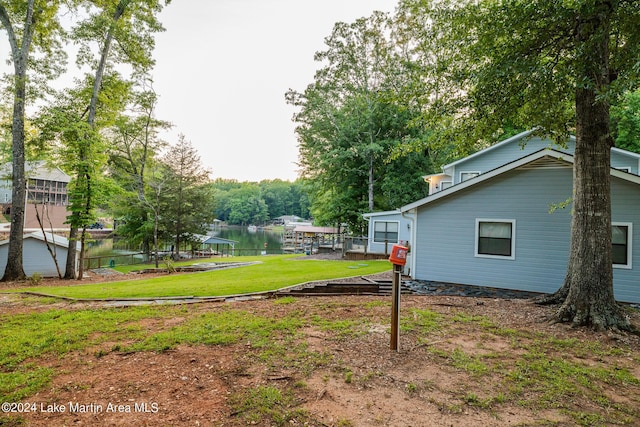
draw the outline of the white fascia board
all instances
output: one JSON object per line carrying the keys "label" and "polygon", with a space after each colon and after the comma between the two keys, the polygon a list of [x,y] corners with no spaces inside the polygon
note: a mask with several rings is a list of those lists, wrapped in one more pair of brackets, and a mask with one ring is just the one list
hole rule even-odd
{"label": "white fascia board", "polygon": [[613,176],[622,179],[626,181],[640,185],[640,176],[636,175],[632,173],[612,168],[610,172],[612,177]]}
{"label": "white fascia board", "polygon": [[372,212],[368,213],[364,213],[361,215],[365,218],[380,216],[389,215],[399,214],[401,213],[400,209],[396,209],[396,210],[388,211]]}

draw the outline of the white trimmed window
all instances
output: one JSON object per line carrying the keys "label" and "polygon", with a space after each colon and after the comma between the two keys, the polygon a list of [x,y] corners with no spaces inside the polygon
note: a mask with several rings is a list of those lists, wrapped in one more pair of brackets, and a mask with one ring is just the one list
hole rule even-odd
{"label": "white trimmed window", "polygon": [[632,223],[612,222],[612,262],[614,268],[621,268],[632,269]]}
{"label": "white trimmed window", "polygon": [[460,182],[463,182],[467,180],[475,177],[481,174],[480,173],[479,171],[462,171],[464,172],[460,172]]}
{"label": "white trimmed window", "polygon": [[506,259],[515,259],[515,230],[516,220],[507,219],[476,219],[475,257],[480,257]]}
{"label": "white trimmed window", "polygon": [[398,243],[399,233],[399,221],[374,221],[374,242],[377,243]]}
{"label": "white trimmed window", "polygon": [[444,190],[452,186],[453,185],[452,181],[441,181],[440,186],[440,190]]}

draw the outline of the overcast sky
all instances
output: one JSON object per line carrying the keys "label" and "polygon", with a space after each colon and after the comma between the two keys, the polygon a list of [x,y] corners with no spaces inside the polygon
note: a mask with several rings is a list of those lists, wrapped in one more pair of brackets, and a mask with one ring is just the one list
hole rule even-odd
{"label": "overcast sky", "polygon": [[204,166],[211,170],[212,176],[247,181],[278,178],[293,181],[297,176],[297,143],[291,118],[295,110],[284,102],[284,94],[290,88],[302,91],[313,79],[314,72],[320,65],[313,60],[314,52],[324,49],[324,38],[330,34],[336,21],[351,22],[376,10],[392,12],[398,0],[174,0],[163,12],[160,18],[167,31],[156,37],[154,87],[160,98],[156,117],[172,122],[176,127],[164,137],[174,143],[180,132],[198,149]]}

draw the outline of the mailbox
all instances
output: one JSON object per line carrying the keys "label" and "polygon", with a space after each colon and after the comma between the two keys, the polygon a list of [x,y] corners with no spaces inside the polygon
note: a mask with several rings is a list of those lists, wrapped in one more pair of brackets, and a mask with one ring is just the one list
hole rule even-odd
{"label": "mailbox", "polygon": [[399,245],[395,245],[392,247],[391,254],[389,260],[392,264],[403,266],[406,264],[406,260],[408,249],[407,247]]}

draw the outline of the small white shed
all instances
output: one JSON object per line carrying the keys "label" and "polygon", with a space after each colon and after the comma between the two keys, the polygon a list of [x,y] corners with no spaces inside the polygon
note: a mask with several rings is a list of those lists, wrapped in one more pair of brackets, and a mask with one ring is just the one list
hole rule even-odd
{"label": "small white shed", "polygon": [[[63,275],[65,269],[67,257],[67,251],[70,243],[68,239],[62,236],[39,231],[26,234],[23,236],[23,268],[26,275],[30,277],[35,273],[39,274],[43,277],[57,277],[58,273],[52,256],[47,248],[47,243],[56,256],[57,262],[61,272]],[[0,241],[0,276],[6,267],[8,254],[9,240]],[[80,250],[80,242],[76,242],[78,258]],[[76,259],[76,265],[78,265],[78,259]]]}

